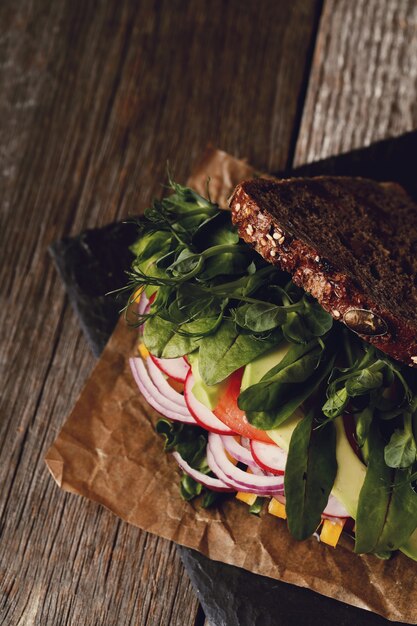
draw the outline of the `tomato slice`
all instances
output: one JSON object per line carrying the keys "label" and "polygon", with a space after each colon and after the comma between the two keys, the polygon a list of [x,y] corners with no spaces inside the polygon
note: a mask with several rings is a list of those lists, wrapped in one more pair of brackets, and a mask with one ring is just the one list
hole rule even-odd
{"label": "tomato slice", "polygon": [[213,412],[219,419],[236,433],[244,437],[268,443],[272,441],[265,431],[260,430],[254,427],[248,422],[245,412],[238,408],[237,401],[240,391],[244,368],[242,368],[230,375],[228,386],[224,394],[220,399],[216,407]]}

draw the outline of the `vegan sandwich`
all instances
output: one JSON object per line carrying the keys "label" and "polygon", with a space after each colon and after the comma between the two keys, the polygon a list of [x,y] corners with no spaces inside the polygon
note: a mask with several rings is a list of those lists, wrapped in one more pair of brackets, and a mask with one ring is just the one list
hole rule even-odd
{"label": "vegan sandwich", "polygon": [[417,369],[417,206],[398,185],[356,178],[321,177],[275,181],[261,178],[245,181],[235,189],[227,212],[191,189],[171,182],[171,194],[148,209],[140,223],[140,236],[132,248],[135,258],[129,276],[128,316],[139,328],[138,355],[130,359],[133,376],[146,400],[162,417],[155,426],[182,471],[181,494],[186,499],[200,497],[202,506],[212,505],[222,493],[233,494],[258,514],[263,508],[287,521],[290,533],[300,541],[318,533],[323,542],[335,545],[343,528],[355,539],[355,551],[387,558],[397,549],[417,560]]}

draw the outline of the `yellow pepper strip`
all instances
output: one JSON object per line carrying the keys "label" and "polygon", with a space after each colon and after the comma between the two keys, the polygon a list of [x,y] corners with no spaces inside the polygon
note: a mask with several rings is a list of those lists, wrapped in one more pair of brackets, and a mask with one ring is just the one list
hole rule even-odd
{"label": "yellow pepper strip", "polygon": [[258,495],[249,493],[243,492],[238,492],[235,497],[239,500],[243,502],[244,502],[250,506],[252,506],[255,502],[257,498],[257,496]]}
{"label": "yellow pepper strip", "polygon": [[143,343],[139,343],[138,345],[138,349],[140,356],[144,359],[148,358],[149,356],[149,352],[146,347]]}
{"label": "yellow pepper strip", "polygon": [[131,303],[138,302],[140,301],[141,294],[143,290],[143,287],[139,287],[134,293],[131,299]]}
{"label": "yellow pepper strip", "polygon": [[287,519],[286,508],[285,510],[285,505],[274,498],[272,498],[269,503],[268,507],[268,511],[269,513],[282,519]]}
{"label": "yellow pepper strip", "polygon": [[333,547],[336,547],[343,529],[344,525],[344,520],[337,521],[333,521],[328,519],[324,519],[322,529],[320,535],[320,541],[329,545]]}

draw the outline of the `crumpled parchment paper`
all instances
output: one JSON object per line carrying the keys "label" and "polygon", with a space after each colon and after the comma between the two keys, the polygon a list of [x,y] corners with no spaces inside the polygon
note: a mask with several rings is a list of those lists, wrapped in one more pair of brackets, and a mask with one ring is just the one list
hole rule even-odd
{"label": "crumpled parchment paper", "polygon": [[[248,514],[248,506],[231,498],[217,508],[205,510],[196,502],[186,503],[181,499],[178,488],[179,472],[175,460],[163,452],[162,440],[155,434],[153,427],[158,415],[141,396],[132,377],[127,358],[135,352],[138,334],[121,319],[85,387],[56,440],[46,455],[46,463],[58,485],[63,489],[100,503],[124,520],[145,530],[199,551],[210,558],[248,569],[253,572],[312,589],[322,594],[380,614],[389,619],[417,623],[417,564],[400,554],[386,562],[371,556],[353,555],[351,539],[343,535],[336,549],[319,543],[314,537],[304,542],[296,542],[288,533],[285,522],[265,512],[259,517]],[[209,149],[199,163],[188,183],[204,195],[209,175],[211,198],[224,206],[233,188],[239,181],[252,175],[255,171],[248,164],[220,151]]]}

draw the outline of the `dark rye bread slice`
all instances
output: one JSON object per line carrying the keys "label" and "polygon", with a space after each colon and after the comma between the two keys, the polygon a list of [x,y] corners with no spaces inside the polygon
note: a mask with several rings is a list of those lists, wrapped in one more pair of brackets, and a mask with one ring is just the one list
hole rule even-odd
{"label": "dark rye bread slice", "polygon": [[281,180],[259,179],[244,181],[235,190],[230,203],[233,221],[238,225],[240,236],[254,247],[268,261],[279,266],[291,274],[295,283],[313,295],[336,320],[343,321],[363,338],[393,357],[412,366],[417,366],[417,206],[402,188],[394,183],[382,183],[360,178],[336,177],[319,177]]}

